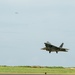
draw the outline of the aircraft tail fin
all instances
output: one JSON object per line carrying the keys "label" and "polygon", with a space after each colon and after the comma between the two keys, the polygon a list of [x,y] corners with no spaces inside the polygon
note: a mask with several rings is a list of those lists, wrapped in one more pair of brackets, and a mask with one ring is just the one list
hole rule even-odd
{"label": "aircraft tail fin", "polygon": [[60,46],[62,48],[64,44],[63,42]]}

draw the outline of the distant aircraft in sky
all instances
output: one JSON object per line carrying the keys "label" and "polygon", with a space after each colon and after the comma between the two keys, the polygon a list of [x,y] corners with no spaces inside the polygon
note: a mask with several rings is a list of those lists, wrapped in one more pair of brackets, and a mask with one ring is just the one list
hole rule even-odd
{"label": "distant aircraft in sky", "polygon": [[62,48],[64,44],[63,42],[59,47],[55,46],[48,42],[43,44],[45,44],[45,47],[41,49],[44,50],[49,51],[49,53],[54,52],[58,53],[59,51],[64,52],[68,52],[68,49],[66,48]]}

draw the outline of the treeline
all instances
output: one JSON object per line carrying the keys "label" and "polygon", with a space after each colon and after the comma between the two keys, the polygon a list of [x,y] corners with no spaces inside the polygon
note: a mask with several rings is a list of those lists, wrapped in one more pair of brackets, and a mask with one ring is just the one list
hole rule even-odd
{"label": "treeline", "polygon": [[63,68],[65,67],[59,66],[10,66],[4,65],[0,65],[0,67],[20,67],[31,68]]}
{"label": "treeline", "polygon": [[24,67],[35,68],[65,68],[61,66],[18,66],[20,67]]}

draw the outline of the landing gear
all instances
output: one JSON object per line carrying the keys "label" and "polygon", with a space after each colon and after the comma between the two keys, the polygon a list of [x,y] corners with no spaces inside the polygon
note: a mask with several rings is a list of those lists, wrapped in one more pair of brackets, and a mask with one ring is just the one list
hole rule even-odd
{"label": "landing gear", "polygon": [[55,52],[58,53],[58,51]]}
{"label": "landing gear", "polygon": [[51,53],[51,51],[48,52]]}

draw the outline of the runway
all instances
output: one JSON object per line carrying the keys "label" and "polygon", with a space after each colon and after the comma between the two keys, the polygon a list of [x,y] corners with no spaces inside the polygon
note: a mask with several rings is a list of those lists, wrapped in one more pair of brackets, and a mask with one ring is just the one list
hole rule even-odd
{"label": "runway", "polygon": [[0,74],[1,75],[75,75],[75,74]]}

